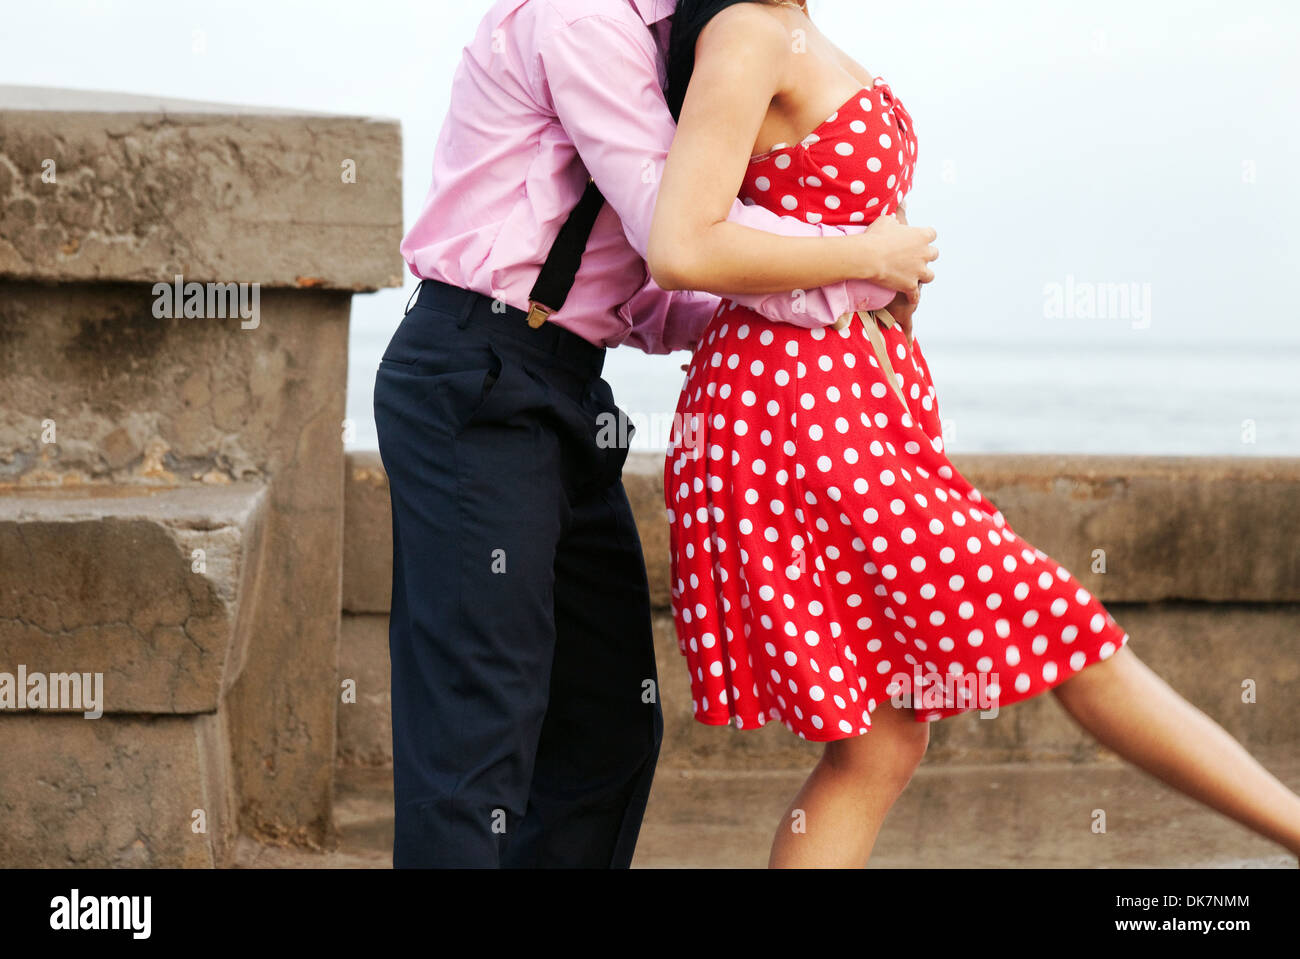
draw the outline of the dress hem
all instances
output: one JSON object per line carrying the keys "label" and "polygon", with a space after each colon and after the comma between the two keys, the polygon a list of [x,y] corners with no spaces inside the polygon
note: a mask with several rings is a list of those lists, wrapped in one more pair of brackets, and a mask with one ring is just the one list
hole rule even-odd
{"label": "dress hem", "polygon": [[[870,733],[870,724],[864,730],[845,733],[829,730],[830,735],[810,736],[788,728],[783,720],[770,718],[760,723],[756,716],[751,723],[748,717],[740,716],[745,725],[736,726],[734,713],[701,713],[695,712],[692,719],[702,724],[714,727],[729,726],[741,732],[755,731],[769,725],[778,725],[797,737],[810,742],[826,743],[856,738]],[[996,705],[998,710],[1035,698],[1054,689],[1070,679],[1081,674],[1090,667],[1107,660],[1129,644],[1130,636],[1120,628],[1114,627],[1121,634],[1118,639],[1103,639],[1100,645],[1114,641],[1117,649],[1104,659],[1099,657],[1089,659],[1077,670],[1071,670],[1039,688],[1022,693],[1012,690],[1010,697],[1000,696]],[[921,711],[912,708],[914,722],[929,723],[985,709],[977,704],[961,708],[946,707]],[[887,697],[879,702],[877,710],[893,698]]]}

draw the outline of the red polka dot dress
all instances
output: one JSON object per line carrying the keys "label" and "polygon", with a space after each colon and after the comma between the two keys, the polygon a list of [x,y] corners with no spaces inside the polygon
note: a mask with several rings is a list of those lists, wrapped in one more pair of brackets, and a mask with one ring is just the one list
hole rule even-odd
{"label": "red polka dot dress", "polygon": [[[1014,532],[998,509],[955,469],[945,453],[935,388],[919,342],[873,314],[861,314],[841,330],[807,330],[774,322],[725,300],[704,333],[688,370],[665,468],[665,495],[670,523],[673,609],[680,647],[689,666],[694,716],[704,723],[751,729],[775,721],[808,740],[827,741],[867,733],[873,712],[891,699],[922,721],[1006,705],[1040,694],[1115,652],[1129,636],[1068,571]],[[742,200],[814,222],[867,223],[896,209],[910,187],[918,147],[910,117],[885,83],[876,80],[798,144],[753,158],[743,185]]]}

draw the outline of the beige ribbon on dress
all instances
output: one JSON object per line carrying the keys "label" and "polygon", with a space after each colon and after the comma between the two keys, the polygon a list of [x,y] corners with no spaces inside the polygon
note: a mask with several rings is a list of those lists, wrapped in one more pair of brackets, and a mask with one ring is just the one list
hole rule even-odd
{"label": "beige ribbon on dress", "polygon": [[859,311],[855,314],[845,314],[834,325],[835,330],[842,330],[851,320],[852,316],[856,315],[862,322],[872,344],[878,362],[888,381],[889,385],[907,411],[908,406],[899,386],[898,381],[889,358],[887,347],[877,321],[886,328],[892,328],[896,321],[886,308],[870,311]]}

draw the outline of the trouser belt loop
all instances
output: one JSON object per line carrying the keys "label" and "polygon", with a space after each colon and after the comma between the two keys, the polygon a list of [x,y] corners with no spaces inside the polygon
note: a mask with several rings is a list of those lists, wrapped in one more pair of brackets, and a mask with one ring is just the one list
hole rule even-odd
{"label": "trouser belt loop", "polygon": [[457,309],[456,322],[459,328],[463,330],[469,326],[478,298],[476,295],[468,291],[463,291],[463,295]]}

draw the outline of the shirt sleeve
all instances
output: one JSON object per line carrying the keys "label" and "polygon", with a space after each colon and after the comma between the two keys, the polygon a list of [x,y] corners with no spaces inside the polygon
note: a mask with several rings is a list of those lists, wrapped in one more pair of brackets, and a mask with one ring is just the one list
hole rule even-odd
{"label": "shirt sleeve", "polygon": [[[549,33],[537,44],[541,81],[553,109],[590,174],[621,221],[629,243],[643,259],[646,255],[659,181],[676,129],[660,86],[659,55],[649,31],[605,16],[585,16]],[[757,296],[737,295],[729,298],[773,320],[810,328],[829,326],[846,312],[884,307],[896,296],[892,291],[860,279],[818,289]],[[735,200],[728,220],[743,226],[792,237],[835,236],[863,230],[811,224]],[[698,306],[684,297],[682,314],[688,322],[698,318]],[[664,321],[671,323],[676,312],[670,309],[673,297],[664,305]],[[664,339],[682,340],[686,334],[664,330]]]}
{"label": "shirt sleeve", "polygon": [[651,279],[617,312],[630,326],[626,337],[618,344],[632,346],[646,353],[657,354],[693,349],[718,306],[719,299],[708,294],[678,291],[670,293],[662,290]]}

